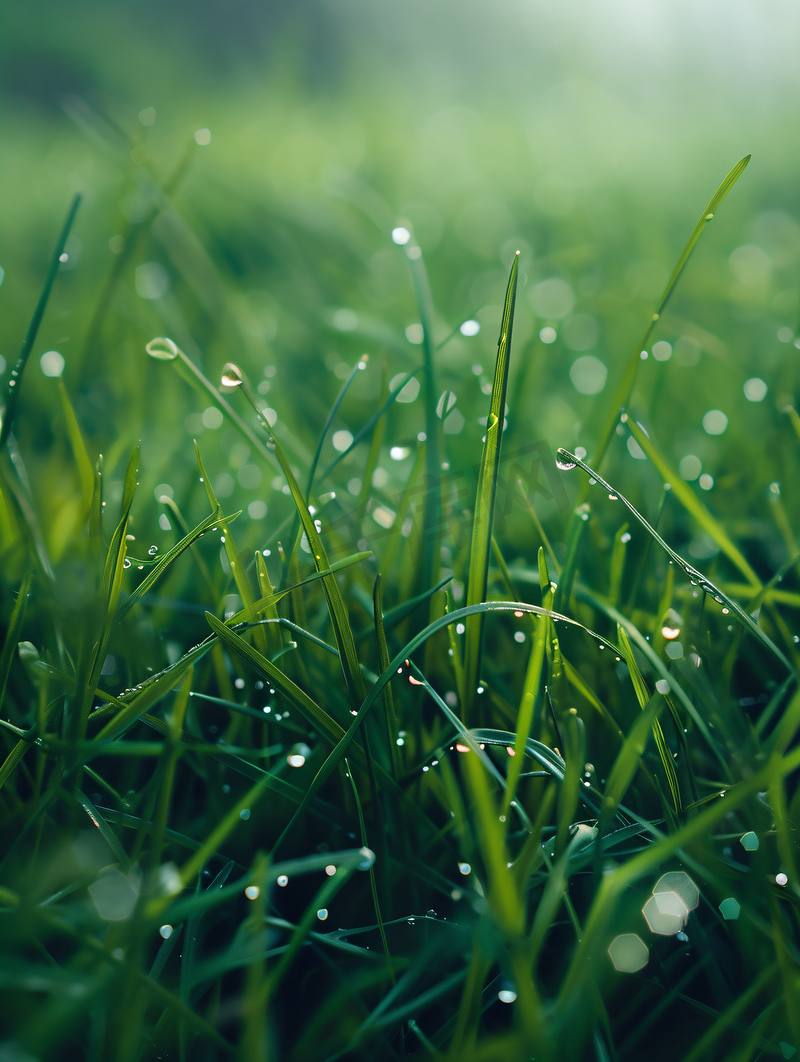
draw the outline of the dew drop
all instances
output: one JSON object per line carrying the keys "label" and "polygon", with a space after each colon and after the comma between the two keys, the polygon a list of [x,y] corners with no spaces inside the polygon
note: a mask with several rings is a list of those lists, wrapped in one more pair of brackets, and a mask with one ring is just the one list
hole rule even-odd
{"label": "dew drop", "polygon": [[289,879],[287,875],[283,874],[278,876],[277,880],[277,884],[281,887],[287,887]]}
{"label": "dew drop", "polygon": [[221,383],[223,387],[232,389],[240,386],[243,382],[243,378],[242,373],[238,366],[229,362],[223,368],[221,379]]}
{"label": "dew drop", "polygon": [[154,556],[158,551],[158,546],[154,545],[148,549],[148,553],[150,556]]}
{"label": "dew drop", "polygon": [[556,457],[556,465],[560,470],[567,471],[576,468],[576,462],[572,460],[568,452],[562,449],[558,449]]}

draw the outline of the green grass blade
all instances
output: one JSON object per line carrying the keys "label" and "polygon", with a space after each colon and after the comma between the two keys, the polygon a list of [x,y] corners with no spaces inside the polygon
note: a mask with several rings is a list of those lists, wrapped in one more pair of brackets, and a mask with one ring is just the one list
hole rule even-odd
{"label": "green grass blade", "polygon": [[[682,803],[677,774],[672,756],[670,752],[659,719],[653,718],[653,733],[672,797],[675,811],[680,812],[682,808]],[[628,669],[640,707],[644,712],[651,698],[650,692],[637,664],[630,641],[624,628],[618,625],[618,638],[621,651]]]}
{"label": "green grass blade", "polygon": [[[505,299],[485,441],[481,458],[470,549],[466,601],[467,606],[478,604],[486,599],[491,551],[492,528],[504,422],[519,261],[518,251],[511,268]],[[469,718],[480,672],[483,634],[483,620],[481,614],[472,614],[465,625],[463,672],[463,687],[461,691],[462,716]]]}
{"label": "green grass blade", "polygon": [[88,453],[79,424],[63,380],[62,375],[58,380],[59,393],[69,438],[78,472],[81,485],[82,503],[82,516],[85,517],[89,512],[93,500],[95,475],[93,465]]}
{"label": "green grass blade", "polygon": [[0,451],[7,441],[16,417],[23,374],[40,327],[61,262],[61,257],[81,201],[82,196],[76,195],[72,202],[52,256],[41,294],[31,320],[17,360],[8,378],[5,400],[5,408],[0,426]]}
{"label": "green grass blade", "polygon": [[23,577],[9,621],[2,650],[0,654],[0,706],[2,706],[9,674],[18,643],[33,580],[33,572],[29,572]]}
{"label": "green grass blade", "polygon": [[697,521],[752,585],[754,592],[760,591],[762,587],[761,581],[740,551],[733,543],[719,523],[702,503],[687,483],[672,470],[650,439],[633,419],[623,415],[623,419],[637,442],[654,465],[665,482],[669,483],[674,494],[683,506]]}
{"label": "green grass blade", "polygon": [[211,528],[233,520],[241,513],[235,513],[226,517],[219,510],[207,517],[166,553],[158,562],[147,576],[120,605],[116,612],[119,619],[131,610],[155,584],[164,573],[179,556]]}
{"label": "green grass blade", "polygon": [[612,487],[592,468],[574,455],[563,449],[559,449],[558,454],[564,467],[578,465],[611,494],[618,498],[644,528],[670,557],[684,572],[693,584],[697,585],[708,595],[713,598],[720,604],[725,604],[749,632],[772,652],[790,672],[795,670],[789,660],[752,618],[732,599],[672,549],[649,523],[617,489]]}
{"label": "green grass blade", "polygon": [[[397,744],[398,730],[391,685],[387,684],[384,688],[384,707],[386,719],[387,737],[393,774],[396,779],[401,777],[402,771],[402,762]],[[375,634],[379,665],[381,672],[385,671],[390,663],[390,658],[385,633],[382,603],[382,587],[380,573],[375,580],[373,595]]]}
{"label": "green grass blade", "polygon": [[628,402],[641,361],[640,353],[647,345],[653,330],[677,285],[695,246],[708,223],[750,161],[751,156],[747,155],[732,168],[718,188],[694,227],[681,253],[656,309],[637,346],[632,352],[609,405],[609,412],[600,435],[598,444],[592,463],[599,466],[608,446],[619,412]]}

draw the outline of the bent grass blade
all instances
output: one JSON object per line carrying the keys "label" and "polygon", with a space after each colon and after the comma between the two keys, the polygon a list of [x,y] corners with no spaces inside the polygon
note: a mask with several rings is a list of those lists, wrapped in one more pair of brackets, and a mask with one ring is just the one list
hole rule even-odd
{"label": "bent grass blade", "polygon": [[611,494],[619,499],[643,527],[689,578],[692,583],[698,586],[720,604],[725,604],[749,632],[773,653],[789,671],[794,671],[793,665],[769,637],[743,609],[705,576],[674,551],[629,501],[616,488],[612,488],[593,468],[567,450],[560,448],[558,454],[564,468],[578,466]]}

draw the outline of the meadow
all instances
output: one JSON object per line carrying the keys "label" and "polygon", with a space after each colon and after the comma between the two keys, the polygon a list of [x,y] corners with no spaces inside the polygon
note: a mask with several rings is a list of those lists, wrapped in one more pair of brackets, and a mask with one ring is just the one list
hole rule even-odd
{"label": "meadow", "polygon": [[[170,112],[155,92],[126,104],[86,91],[59,96],[58,113],[6,105],[1,237],[0,608],[0,1002],[2,1062],[175,1059],[310,1062],[387,1059],[740,1062],[796,1056],[800,1041],[798,654],[797,498],[800,212],[790,151],[724,154],[713,137],[687,162],[655,154],[635,176],[621,113],[574,81],[532,117],[452,101],[425,114],[361,83],[328,100],[279,71],[260,91],[188,92]],[[621,146],[617,169],[566,168],[568,136],[558,120],[576,112]]]}

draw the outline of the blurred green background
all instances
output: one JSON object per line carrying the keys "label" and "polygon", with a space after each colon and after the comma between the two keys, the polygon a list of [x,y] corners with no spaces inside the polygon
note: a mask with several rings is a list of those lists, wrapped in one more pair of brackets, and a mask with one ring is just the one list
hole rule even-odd
{"label": "blurred green background", "polygon": [[[762,575],[786,560],[788,546],[765,529],[769,491],[794,458],[788,418],[780,413],[796,392],[797,281],[800,258],[795,41],[800,15],[790,4],[437,2],[153,3],[141,2],[2,5],[0,128],[2,357],[12,364],[70,196],[80,190],[85,198],[26,379],[18,434],[56,564],[74,531],[68,500],[77,487],[56,385],[39,357],[55,350],[65,359],[64,378],[91,452],[105,455],[107,500],[119,498],[125,456],[137,438],[143,443],[136,533],[157,544],[169,537],[156,496],[169,488],[192,519],[206,511],[190,440],[198,438],[219,496],[244,511],[243,545],[265,545],[290,511],[290,501],[234,433],[202,414],[209,404],[143,351],[151,336],[170,334],[215,381],[227,359],[239,361],[275,411],[292,459],[305,469],[340,383],[364,352],[371,356],[340,410],[323,454],[323,467],[334,458],[333,431],[357,431],[376,406],[382,382],[421,363],[409,265],[389,234],[400,224],[414,230],[430,275],[439,342],[467,319],[482,325],[477,336],[454,335],[437,354],[437,384],[458,400],[445,428],[445,457],[453,468],[471,468],[478,458],[507,269],[515,248],[523,250],[505,447],[514,449],[536,440],[592,451],[609,398],[695,219],[730,166],[748,151],[754,158],[703,239],[653,340],[670,343],[643,365],[631,407],[666,454],[700,488],[714,480],[705,500],[745,540]],[[374,485],[388,506],[408,477],[422,420],[422,399],[394,406]],[[651,513],[661,489],[656,474],[617,438],[608,458],[608,475]],[[665,515],[674,546],[709,562],[711,542]],[[357,491],[365,457],[363,446],[336,467],[329,488]],[[522,514],[509,525],[510,554],[533,554]],[[709,435],[702,418],[712,408],[726,414],[727,431]],[[747,399],[743,385],[754,376],[767,386],[760,402]],[[540,501],[543,519],[559,517],[555,504]]]}

